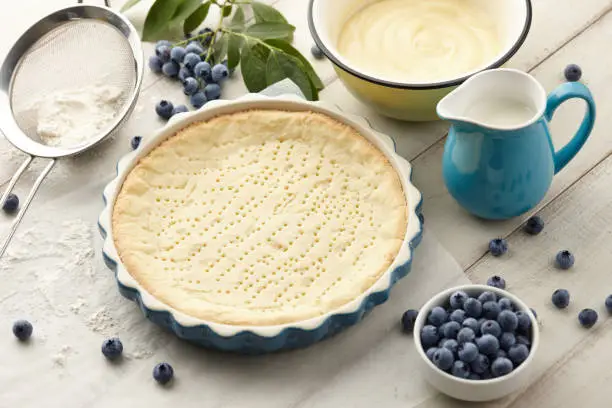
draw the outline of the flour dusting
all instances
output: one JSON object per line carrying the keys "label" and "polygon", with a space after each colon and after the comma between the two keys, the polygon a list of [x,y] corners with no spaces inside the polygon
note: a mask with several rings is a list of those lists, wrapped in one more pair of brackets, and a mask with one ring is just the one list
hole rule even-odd
{"label": "flour dusting", "polygon": [[65,346],[62,346],[59,352],[52,357],[52,361],[54,366],[61,368],[65,367],[68,357],[72,352],[72,347],[68,345],[63,345]]}
{"label": "flour dusting", "polygon": [[79,314],[82,307],[87,305],[87,303],[83,298],[79,297],[78,297],[76,301],[72,304],[70,305],[70,309],[73,313],[78,314]]}
{"label": "flour dusting", "polygon": [[91,315],[86,322],[87,326],[94,332],[103,334],[109,336],[114,335],[116,328],[116,324],[106,307],[102,307]]}

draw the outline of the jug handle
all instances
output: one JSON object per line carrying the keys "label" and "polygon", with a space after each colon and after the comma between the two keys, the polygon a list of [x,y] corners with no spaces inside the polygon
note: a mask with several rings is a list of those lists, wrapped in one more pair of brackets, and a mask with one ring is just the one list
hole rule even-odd
{"label": "jug handle", "polygon": [[594,126],[596,111],[595,103],[592,94],[586,86],[578,82],[567,82],[556,88],[548,97],[545,116],[549,122],[552,118],[556,109],[567,100],[576,98],[583,99],[587,105],[586,113],[578,130],[572,139],[563,147],[554,153],[555,174],[565,167],[575,156],[582,147],[588,138]]}

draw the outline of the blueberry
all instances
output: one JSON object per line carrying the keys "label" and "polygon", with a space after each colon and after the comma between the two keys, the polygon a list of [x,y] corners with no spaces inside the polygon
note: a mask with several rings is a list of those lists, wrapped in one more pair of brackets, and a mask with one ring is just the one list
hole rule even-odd
{"label": "blueberry", "polygon": [[468,328],[470,328],[473,332],[474,333],[478,332],[479,328],[478,322],[476,319],[469,317],[462,322],[462,326]]}
{"label": "blueberry", "polygon": [[443,335],[446,337],[450,339],[455,339],[457,336],[462,327],[461,327],[460,323],[453,321],[451,321],[445,324],[444,323],[443,331]]}
{"label": "blueberry", "polygon": [[516,316],[518,320],[518,331],[525,333],[528,332],[531,327],[531,320],[528,314],[522,311],[516,311]]}
{"label": "blueberry", "polygon": [[484,291],[486,292],[482,292],[478,297],[478,300],[483,304],[490,301],[493,302],[497,302],[497,297],[494,292],[488,291]]}
{"label": "blueberry", "polygon": [[479,374],[472,372],[471,372],[468,377],[469,380],[473,380],[477,381],[482,380],[482,378]]}
{"label": "blueberry", "polygon": [[590,328],[595,325],[596,321],[597,323],[598,316],[597,312],[594,310],[589,308],[585,308],[579,313],[578,318],[581,325],[586,328]]}
{"label": "blueberry", "polygon": [[155,49],[156,56],[160,58],[160,60],[164,63],[170,61],[170,58],[171,50],[170,46],[165,45],[161,45]]}
{"label": "blueberry", "polygon": [[165,119],[169,119],[172,115],[173,108],[173,104],[170,102],[165,100],[161,100],[156,106],[155,109],[157,114],[161,117]]}
{"label": "blueberry", "polygon": [[494,378],[492,372],[491,374],[491,370],[488,370],[486,371],[480,375],[482,380],[486,380]]}
{"label": "blueberry", "polygon": [[221,94],[221,88],[218,84],[212,83],[208,84],[204,87],[204,92],[208,100],[215,100],[220,98]]}
{"label": "blueberry", "polygon": [[133,150],[136,150],[139,146],[142,140],[142,137],[140,136],[134,136],[131,140],[131,146]]}
{"label": "blueberry", "polygon": [[570,301],[570,295],[568,291],[564,289],[558,289],[553,292],[552,298],[552,302],[557,308],[561,309],[565,308],[569,305]]}
{"label": "blueberry", "polygon": [[504,279],[501,277],[496,275],[491,277],[487,280],[487,285],[493,287],[495,287],[499,289],[505,289],[506,287],[506,283]]}
{"label": "blueberry", "polygon": [[462,309],[464,303],[469,297],[466,292],[460,291],[456,291],[451,295],[449,299],[450,305],[452,309]]}
{"label": "blueberry", "polygon": [[28,340],[31,336],[33,332],[33,327],[31,323],[25,320],[19,320],[14,323],[12,329],[13,333],[20,341],[24,341]]}
{"label": "blueberry", "polygon": [[177,77],[180,69],[180,66],[176,62],[170,61],[163,64],[162,69],[163,74],[169,77]]}
{"label": "blueberry", "polygon": [[421,330],[420,336],[421,342],[425,348],[433,347],[438,344],[439,339],[439,335],[437,327],[429,325],[425,325]]}
{"label": "blueberry", "polygon": [[501,349],[497,351],[493,359],[501,357],[507,358],[507,352],[505,350]]}
{"label": "blueberry", "polygon": [[501,309],[498,303],[493,301],[488,301],[483,304],[483,316],[488,319],[496,319],[499,314],[501,311]]}
{"label": "blueberry", "polygon": [[184,67],[181,67],[178,74],[178,78],[181,82],[185,81],[188,77],[192,77],[194,75],[192,71],[188,68],[186,66],[182,66]]}
{"label": "blueberry", "polygon": [[202,92],[198,92],[196,93],[190,97],[190,101],[193,107],[197,109],[201,108],[207,101],[205,94]]}
{"label": "blueberry", "polygon": [[406,311],[402,314],[401,321],[402,330],[406,333],[412,333],[414,326],[418,314],[418,310],[410,309]]}
{"label": "blueberry", "polygon": [[562,250],[557,254],[555,259],[557,267],[561,269],[566,270],[570,268],[574,265],[575,259],[573,254],[567,250]]}
{"label": "blueberry", "polygon": [[489,244],[489,250],[493,256],[498,257],[506,253],[508,249],[507,241],[501,238],[497,238],[492,240],[491,240]]}
{"label": "blueberry", "polygon": [[204,53],[204,50],[198,41],[191,41],[185,48],[185,50],[187,54],[191,53],[195,54],[199,56]]}
{"label": "blueberry", "polygon": [[212,77],[211,76],[211,67],[209,63],[204,61],[197,63],[194,68],[194,72],[196,76],[196,77],[201,78],[208,82],[210,82]]}
{"label": "blueberry", "polygon": [[501,327],[503,331],[512,332],[516,330],[518,326],[518,318],[514,312],[507,310],[503,310],[498,316],[497,321]]}
{"label": "blueberry", "polygon": [[457,352],[457,354],[460,360],[467,363],[470,363],[476,359],[479,355],[478,348],[475,344],[471,342],[467,342],[459,345]]}
{"label": "blueberry", "polygon": [[490,334],[496,337],[500,337],[502,333],[502,330],[498,322],[494,320],[486,320],[482,325],[480,330],[483,336],[485,334]]}
{"label": "blueberry", "polygon": [[173,116],[179,113],[185,113],[189,111],[186,105],[178,105],[173,108],[172,115]]}
{"label": "blueberry", "polygon": [[436,307],[435,307],[429,312],[428,319],[427,319],[429,323],[437,327],[439,327],[448,320],[448,315],[444,308],[438,306]]}
{"label": "blueberry", "polygon": [[509,298],[504,298],[506,297],[499,299],[498,304],[500,307],[500,311],[507,310],[508,310],[512,311],[514,308],[514,306],[512,302]]}
{"label": "blueberry", "polygon": [[212,80],[213,82],[218,83],[224,80],[228,77],[229,77],[229,71],[227,67],[225,65],[221,64],[216,64],[216,65],[212,67]]}
{"label": "blueberry", "polygon": [[206,35],[206,36],[200,39],[200,43],[204,46],[208,46],[211,43],[213,35],[209,34],[213,32],[213,30],[207,27],[198,32],[198,35],[202,36]]}
{"label": "blueberry", "polygon": [[468,298],[464,303],[463,308],[465,311],[467,316],[471,317],[478,318],[481,316],[482,312],[482,305],[477,299],[473,298]]}
{"label": "blueberry", "polygon": [[529,349],[531,346],[531,342],[528,337],[521,335],[517,335],[516,338],[516,343],[518,344],[522,344],[528,347]]}
{"label": "blueberry", "polygon": [[184,58],[186,54],[186,52],[185,48],[177,46],[177,47],[172,48],[170,56],[171,56],[171,60],[177,63],[182,63]]}
{"label": "blueberry", "polygon": [[462,361],[455,361],[452,366],[451,373],[453,376],[465,379],[469,377],[470,373],[470,368],[468,364]]}
{"label": "blueberry", "polygon": [[110,360],[115,360],[121,356],[123,351],[123,347],[122,343],[119,338],[110,338],[105,340],[102,344],[101,350],[103,355]]}
{"label": "blueberry", "polygon": [[199,83],[196,79],[192,77],[187,77],[183,83],[183,92],[187,95],[192,95],[199,91]]}
{"label": "blueberry", "polygon": [[537,235],[542,231],[544,227],[544,223],[543,219],[539,216],[531,216],[527,221],[524,228],[525,232],[526,232],[531,235]]}
{"label": "blueberry", "polygon": [[508,353],[508,357],[516,367],[525,361],[529,355],[529,349],[525,345],[521,344],[517,344],[509,348]]}
{"label": "blueberry", "polygon": [[482,374],[488,370],[490,366],[490,362],[489,358],[485,355],[481,354],[479,354],[475,360],[471,362],[470,367],[471,365],[471,371],[478,374]]}
{"label": "blueberry", "polygon": [[452,352],[445,348],[439,348],[433,355],[432,361],[436,366],[442,370],[446,371],[452,367],[454,361],[454,357]]}
{"label": "blueberry", "polygon": [[482,336],[476,339],[476,344],[480,352],[480,353],[488,355],[495,354],[499,348],[499,343],[498,339],[494,336],[490,334],[483,334]]}
{"label": "blueberry", "polygon": [[500,357],[500,358],[495,359],[491,365],[491,371],[494,377],[498,377],[506,375],[510,373],[514,369],[512,362],[507,358]]}
{"label": "blueberry", "polygon": [[174,375],[174,371],[171,365],[167,363],[159,363],[154,367],[153,374],[154,379],[159,383],[163,385],[167,383],[172,379]]}
{"label": "blueberry", "polygon": [[454,356],[455,355],[457,354],[459,345],[457,341],[453,339],[446,339],[443,344],[442,347],[448,349],[453,352]]}
{"label": "blueberry", "polygon": [[564,71],[564,75],[567,80],[571,82],[575,82],[580,80],[582,75],[582,71],[580,67],[575,64],[571,64],[566,67]]}
{"label": "blueberry", "polygon": [[612,313],[612,295],[608,295],[605,300],[605,306],[608,313]]}
{"label": "blueberry", "polygon": [[476,336],[474,330],[468,327],[464,327],[458,332],[457,337],[458,342],[461,344],[469,342],[473,342]]}
{"label": "blueberry", "polygon": [[158,56],[154,55],[149,57],[148,63],[149,67],[153,72],[158,73],[162,72],[162,68],[163,62]]}
{"label": "blueberry", "polygon": [[323,59],[325,56],[321,49],[315,44],[313,44],[311,48],[311,52],[314,58],[317,59]]}
{"label": "blueberry", "polygon": [[201,59],[199,55],[194,53],[189,53],[185,55],[183,63],[184,63],[184,66],[190,70],[194,70],[196,65],[201,62]]}
{"label": "blueberry", "polygon": [[430,361],[434,359],[433,358],[434,353],[439,349],[436,347],[432,347],[427,349],[426,354],[427,357]]}
{"label": "blueberry", "polygon": [[500,346],[502,349],[507,351],[511,347],[516,344],[516,338],[514,334],[510,332],[503,332],[499,338]]}
{"label": "blueberry", "polygon": [[2,207],[3,211],[6,213],[12,213],[16,212],[19,207],[19,199],[17,195],[12,193],[9,193]]}
{"label": "blueberry", "polygon": [[169,41],[167,40],[161,40],[156,43],[156,48],[163,46],[171,47],[172,45],[173,44]]}
{"label": "blueberry", "polygon": [[449,319],[452,321],[457,322],[461,324],[465,319],[465,311],[461,309],[451,311]]}

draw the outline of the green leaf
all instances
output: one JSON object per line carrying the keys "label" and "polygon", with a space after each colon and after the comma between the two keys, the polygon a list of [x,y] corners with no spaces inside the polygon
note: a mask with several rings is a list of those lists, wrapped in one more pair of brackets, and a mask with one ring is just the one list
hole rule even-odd
{"label": "green leaf", "polygon": [[[271,23],[288,23],[287,19],[277,10],[269,5],[265,4],[255,1],[254,0],[251,4],[256,23],[262,23],[266,22]],[[293,42],[293,34],[291,34],[286,37],[287,42]]]}
{"label": "green leaf", "polygon": [[140,0],[129,0],[121,7],[120,12],[124,12],[136,5],[136,4],[140,2]]}
{"label": "green leaf", "polygon": [[270,53],[269,49],[259,44],[246,43],[242,48],[240,61],[241,71],[245,85],[250,92],[259,92],[267,87],[266,72],[267,61]]}
{"label": "green leaf", "polygon": [[208,14],[211,3],[212,2],[208,1],[199,6],[185,21],[183,25],[183,30],[185,34],[191,33],[194,30],[205,20]]}
{"label": "green leaf", "polygon": [[156,0],[150,9],[146,17],[143,30],[143,40],[146,41],[154,40],[157,34],[168,28],[170,21],[176,10],[183,0]]}
{"label": "green leaf", "polygon": [[287,78],[291,80],[297,85],[308,100],[315,100],[319,98],[316,90],[312,85],[310,80],[302,68],[301,63],[298,59],[283,52],[275,51],[271,51],[266,66],[266,80],[268,86]]}
{"label": "green leaf", "polygon": [[246,34],[256,38],[265,39],[274,39],[287,38],[287,36],[291,36],[295,30],[295,27],[289,24],[283,23],[275,23],[266,22],[262,23],[257,23],[250,26],[246,29]]}
{"label": "green leaf", "polygon": [[224,5],[222,9],[222,15],[223,17],[227,17],[231,14],[232,10],[232,5],[228,4],[229,5]]}
{"label": "green leaf", "polygon": [[292,56],[296,58],[301,62],[305,72],[314,86],[318,90],[322,90],[324,87],[324,85],[314,69],[308,60],[296,49],[288,43],[284,41],[277,39],[269,39],[264,42],[278,49],[279,49]]}
{"label": "green leaf", "polygon": [[218,37],[213,46],[212,56],[215,63],[221,63],[227,54],[228,50],[228,34],[224,33],[219,37]]}
{"label": "green leaf", "polygon": [[245,27],[245,16],[243,8],[240,6],[238,6],[230,22],[227,27],[229,30],[237,32],[243,32]]}
{"label": "green leaf", "polygon": [[183,0],[176,9],[170,23],[172,25],[176,24],[180,25],[197,10],[199,9],[202,4],[202,0]]}
{"label": "green leaf", "polygon": [[240,50],[242,46],[243,42],[243,38],[239,36],[230,34],[225,34],[229,36],[227,54],[228,52],[228,67],[230,70],[236,67],[240,62]]}

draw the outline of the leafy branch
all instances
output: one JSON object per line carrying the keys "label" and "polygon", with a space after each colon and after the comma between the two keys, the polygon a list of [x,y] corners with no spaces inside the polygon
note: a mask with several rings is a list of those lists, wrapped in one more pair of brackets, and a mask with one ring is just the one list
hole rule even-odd
{"label": "leafy branch", "polygon": [[[143,41],[160,40],[165,33],[181,27],[186,39],[175,42],[172,46],[182,46],[194,41],[201,43],[205,48],[202,58],[211,63],[218,63],[227,59],[227,65],[230,70],[240,66],[244,82],[249,92],[258,92],[279,81],[289,78],[298,86],[308,100],[318,100],[318,93],[324,86],[308,60],[296,49],[291,45],[295,29],[278,10],[271,6],[251,0],[156,0],[148,12],[143,29]],[[219,19],[215,27],[201,30],[195,35],[190,34],[203,23],[212,7],[217,7],[219,11]],[[121,11],[125,11],[141,0],[129,0]]]}

